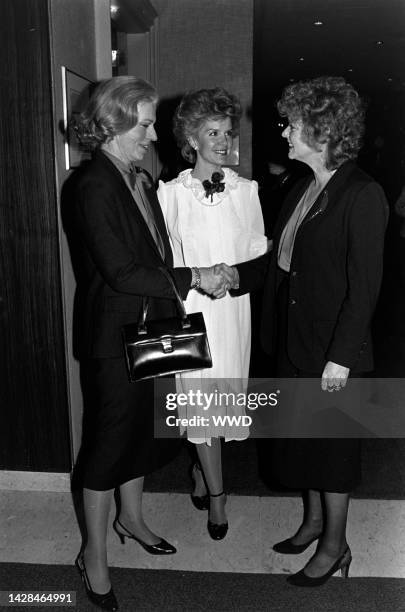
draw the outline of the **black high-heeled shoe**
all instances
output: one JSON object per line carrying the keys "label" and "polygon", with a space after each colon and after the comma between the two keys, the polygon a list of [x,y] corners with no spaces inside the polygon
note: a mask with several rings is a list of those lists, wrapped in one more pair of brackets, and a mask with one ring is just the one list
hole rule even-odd
{"label": "black high-heeled shoe", "polygon": [[283,554],[300,554],[306,550],[314,541],[318,540],[320,536],[318,535],[311,538],[308,542],[299,545],[292,543],[291,538],[288,538],[282,541],[277,543],[272,547],[275,552]]}
{"label": "black high-heeled shoe", "polygon": [[[208,493],[202,496],[198,496],[191,494],[191,500],[195,508],[201,511],[209,509],[209,497]],[[202,472],[201,467],[197,461],[196,463],[192,464],[190,468],[190,476],[195,488],[196,483],[196,479],[194,474],[194,470],[198,470],[203,476]]]}
{"label": "black high-heeled shoe", "polygon": [[349,574],[349,570],[352,559],[350,548],[348,546],[345,551],[332,566],[328,572],[318,577],[311,577],[307,575],[303,569],[287,578],[287,582],[295,586],[310,587],[315,587],[323,585],[336,571],[340,570],[342,578],[348,578]]}
{"label": "black high-heeled shoe", "polygon": [[[226,536],[228,529],[228,522],[220,524],[214,523],[208,519],[207,526],[208,531],[211,538],[215,540],[222,540]],[[225,494],[223,491],[222,492],[214,495],[210,494],[209,497],[219,497]]]}
{"label": "black high-heeled shoe", "polygon": [[82,580],[84,584],[87,596],[89,600],[100,608],[113,612],[118,611],[118,604],[112,588],[105,594],[100,594],[93,591],[87,573],[84,561],[83,554],[79,554],[75,561],[76,566],[78,569]]}
{"label": "black high-heeled shoe", "polygon": [[[168,542],[162,538],[157,544],[148,544],[143,541],[132,533],[116,518],[113,523],[113,529],[117,534],[122,544],[125,544],[125,538],[132,539],[139,543],[148,553],[155,555],[165,555],[177,553],[177,549]],[[117,528],[117,524],[124,531],[127,533],[123,533]]]}

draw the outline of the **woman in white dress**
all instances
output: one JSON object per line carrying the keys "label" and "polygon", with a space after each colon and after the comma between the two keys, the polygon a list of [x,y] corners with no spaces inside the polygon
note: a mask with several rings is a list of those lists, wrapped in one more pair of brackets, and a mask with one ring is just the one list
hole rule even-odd
{"label": "woman in white dress", "polygon": [[[223,261],[236,263],[257,257],[268,249],[256,182],[245,179],[229,168],[222,168],[231,150],[234,136],[238,131],[241,109],[238,99],[221,88],[199,90],[185,95],[176,111],[174,125],[174,132],[183,157],[195,166],[180,173],[177,178],[167,183],[160,182],[158,193],[173,250],[175,266],[189,266],[197,269]],[[192,291],[185,302],[187,312],[203,312],[213,360],[212,368],[178,375],[178,391],[186,392],[191,389],[200,389],[204,392],[232,392],[236,394],[245,391],[248,376],[251,338],[250,299],[248,295],[233,297],[227,293],[222,299],[215,299],[199,291]],[[195,487],[191,498],[197,509],[209,509],[208,532],[212,538],[218,540],[226,536],[228,525],[225,510],[226,499],[223,490],[221,456],[221,436],[226,440],[245,439],[249,434],[248,428],[226,422],[223,426],[214,426],[210,419],[209,426],[187,429],[188,440],[195,443],[199,461],[191,468]],[[244,407],[235,405],[210,407],[210,414],[236,416],[244,414]],[[189,417],[196,413],[196,407],[179,407],[179,417]],[[200,407],[200,415],[209,414]]]}

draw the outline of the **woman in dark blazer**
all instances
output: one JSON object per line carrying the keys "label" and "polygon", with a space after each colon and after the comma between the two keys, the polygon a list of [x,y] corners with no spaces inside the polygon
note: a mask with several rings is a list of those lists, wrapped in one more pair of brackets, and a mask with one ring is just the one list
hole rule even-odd
{"label": "woman in dark blazer", "polygon": [[[167,463],[174,456],[173,444],[161,439],[154,439],[153,420],[153,382],[130,383],[126,372],[121,336],[121,326],[138,320],[144,295],[149,297],[148,319],[170,317],[175,311],[172,288],[159,267],[172,268],[173,260],[162,214],[151,178],[145,170],[133,165],[140,162],[156,137],[154,128],[157,93],[149,83],[134,77],[115,77],[99,84],[76,124],[77,136],[96,150],[93,159],[78,175],[76,193],[75,226],[81,238],[83,273],[81,292],[84,304],[84,323],[81,335],[87,386],[91,393],[91,426],[85,443],[84,490],[84,506],[88,540],[77,561],[89,598],[100,607],[111,610],[118,609],[108,576],[106,537],[109,512],[114,489],[119,487],[121,511],[114,522],[114,529],[123,542],[125,537],[135,540],[150,554],[175,554],[176,549],[149,529],[142,517],[142,496],[144,475]],[[191,287],[221,294],[222,278],[210,269],[171,269],[184,299]]]}
{"label": "woman in dark blazer", "polygon": [[[382,278],[383,246],[388,208],[382,188],[354,164],[360,146],[364,122],[363,106],[357,92],[343,78],[321,77],[287,86],[278,105],[280,114],[287,117],[289,122],[283,133],[289,144],[289,158],[308,164],[313,173],[295,185],[285,201],[275,228],[272,256],[268,264],[264,258],[242,264],[228,270],[230,282],[242,292],[254,290],[264,282],[264,295],[261,336],[264,349],[276,355],[276,375],[284,378],[303,377],[308,378],[319,377],[323,391],[339,391],[347,384],[349,375],[358,376],[373,369],[373,361],[370,326]],[[355,439],[301,439],[273,440],[273,469],[278,480],[286,487],[306,490],[306,505],[303,522],[295,535],[275,545],[273,550],[286,554],[298,554],[318,540],[316,552],[302,570],[288,579],[290,583],[303,586],[319,586],[339,569],[347,576],[352,554],[345,539],[349,494],[359,480],[359,441]]]}

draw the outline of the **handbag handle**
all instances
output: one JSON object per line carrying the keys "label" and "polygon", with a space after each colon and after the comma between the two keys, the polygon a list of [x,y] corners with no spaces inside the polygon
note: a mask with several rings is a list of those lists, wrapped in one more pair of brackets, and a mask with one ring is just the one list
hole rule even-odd
{"label": "handbag handle", "polygon": [[[191,324],[184,307],[183,301],[173,276],[166,268],[158,267],[159,271],[162,272],[169,282],[173,290],[177,307],[180,315],[180,321],[182,329],[190,328]],[[147,334],[146,320],[149,304],[149,300],[148,296],[143,296],[142,301],[142,309],[140,318],[138,322],[138,334]]]}

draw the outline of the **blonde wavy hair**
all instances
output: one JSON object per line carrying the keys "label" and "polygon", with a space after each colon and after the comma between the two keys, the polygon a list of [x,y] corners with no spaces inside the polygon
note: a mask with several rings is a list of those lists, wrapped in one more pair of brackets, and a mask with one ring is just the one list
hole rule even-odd
{"label": "blonde wavy hair", "polygon": [[119,76],[101,81],[96,87],[91,96],[86,107],[77,117],[73,118],[71,124],[76,133],[80,143],[86,148],[95,149],[115,136],[126,132],[131,129],[137,124],[138,116],[138,104],[146,102],[156,103],[158,99],[157,91],[148,81],[132,76]]}

